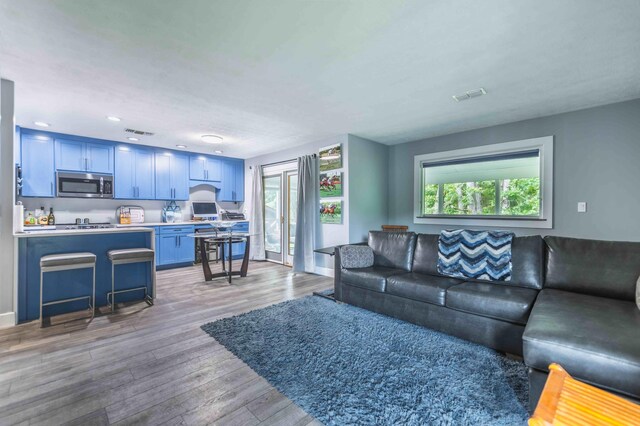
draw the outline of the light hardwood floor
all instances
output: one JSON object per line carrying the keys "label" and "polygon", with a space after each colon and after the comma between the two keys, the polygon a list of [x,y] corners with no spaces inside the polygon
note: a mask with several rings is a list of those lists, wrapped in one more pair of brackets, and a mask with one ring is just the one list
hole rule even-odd
{"label": "light hardwood floor", "polygon": [[200,329],[201,324],[333,287],[331,278],[302,274],[293,275],[289,268],[269,263],[252,263],[247,278],[235,278],[231,286],[223,278],[205,283],[200,266],[158,272],[156,305],[152,307],[140,304],[122,307],[114,315],[99,315],[89,324],[82,320],[62,324],[57,317],[52,325],[42,330],[35,322],[0,331],[0,424],[75,424],[79,425],[136,424],[306,425],[319,423],[281,394],[240,360]]}

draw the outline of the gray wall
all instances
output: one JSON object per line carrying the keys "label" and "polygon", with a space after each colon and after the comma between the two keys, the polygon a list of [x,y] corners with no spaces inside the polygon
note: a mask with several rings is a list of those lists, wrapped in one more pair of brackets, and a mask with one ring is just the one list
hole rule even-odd
{"label": "gray wall", "polygon": [[[605,106],[448,135],[392,146],[389,150],[389,223],[409,225],[412,231],[437,233],[445,226],[429,225],[417,225],[413,223],[413,159],[415,155],[551,135],[555,135],[554,170],[554,228],[547,230],[513,228],[517,235],[545,234],[598,239],[640,241],[640,99]],[[588,213],[577,213],[577,201],[587,201]]]}
{"label": "gray wall", "polygon": [[15,203],[14,168],[15,163],[14,144],[15,127],[14,122],[14,82],[2,79],[0,83],[0,250],[2,254],[0,258],[0,327],[15,325],[14,304],[14,249],[13,226],[13,207]]}
{"label": "gray wall", "polygon": [[351,221],[349,225],[349,242],[357,242],[366,240],[369,230],[375,229],[379,230],[382,224],[386,224],[388,219],[388,196],[389,164],[388,159],[389,147],[385,145],[349,134],[349,196]]}

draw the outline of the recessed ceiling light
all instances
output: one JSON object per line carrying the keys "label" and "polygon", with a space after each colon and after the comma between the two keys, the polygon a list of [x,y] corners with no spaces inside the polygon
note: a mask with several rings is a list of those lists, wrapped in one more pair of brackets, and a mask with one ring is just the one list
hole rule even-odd
{"label": "recessed ceiling light", "polygon": [[33,123],[37,126],[42,127],[50,127],[50,124],[42,121],[36,121]]}
{"label": "recessed ceiling light", "polygon": [[215,150],[214,153],[218,154],[222,154],[224,152],[221,150]]}
{"label": "recessed ceiling light", "polygon": [[474,89],[458,95],[453,95],[452,98],[458,102],[462,101],[481,96],[487,94],[486,90],[483,88],[477,88],[479,89]]}
{"label": "recessed ceiling light", "polygon": [[186,149],[187,147],[187,146],[182,144],[178,144],[177,146],[176,144],[176,147],[182,149]]}
{"label": "recessed ceiling light", "polygon": [[133,137],[128,137],[127,139],[131,141],[139,141],[139,138]]}
{"label": "recessed ceiling light", "polygon": [[122,121],[121,120],[119,117],[113,116],[107,116],[106,118],[111,121],[118,122]]}
{"label": "recessed ceiling light", "polygon": [[213,135],[202,135],[201,138],[203,142],[210,143],[222,143],[223,139],[221,136]]}

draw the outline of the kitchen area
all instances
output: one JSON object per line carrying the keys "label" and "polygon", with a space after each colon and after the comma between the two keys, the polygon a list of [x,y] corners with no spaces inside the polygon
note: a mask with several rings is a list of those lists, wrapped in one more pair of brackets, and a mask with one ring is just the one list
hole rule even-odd
{"label": "kitchen area", "polygon": [[[196,237],[199,232],[210,233],[224,223],[226,231],[239,235],[249,233],[249,224],[244,215],[244,163],[241,159],[147,146],[23,128],[16,128],[16,202],[13,225],[18,264],[16,289],[17,323],[89,308],[114,307],[117,303],[140,300],[152,304],[155,297],[155,271],[189,266],[206,261],[228,263],[242,258],[246,276],[247,238],[209,245],[209,240]],[[67,259],[68,269],[52,261],[53,268],[50,273],[43,258],[67,253],[84,254],[84,260]],[[83,268],[84,263],[93,254],[95,263]]]}

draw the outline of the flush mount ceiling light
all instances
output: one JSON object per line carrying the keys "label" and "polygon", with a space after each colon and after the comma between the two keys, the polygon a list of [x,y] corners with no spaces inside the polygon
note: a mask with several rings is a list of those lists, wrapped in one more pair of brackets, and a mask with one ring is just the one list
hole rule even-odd
{"label": "flush mount ceiling light", "polygon": [[37,126],[42,127],[50,127],[50,124],[42,121],[36,121],[33,123]]}
{"label": "flush mount ceiling light", "polygon": [[182,149],[186,149],[187,147],[187,146],[182,144],[178,144],[177,146],[176,144],[176,147]]}
{"label": "flush mount ceiling light", "polygon": [[221,143],[223,142],[223,138],[221,136],[213,135],[202,135],[201,138],[203,142],[208,143]]}
{"label": "flush mount ceiling light", "polygon": [[483,88],[480,88],[476,89],[470,90],[462,94],[452,96],[455,101],[459,102],[487,94],[486,90]]}
{"label": "flush mount ceiling light", "polygon": [[215,150],[214,153],[218,154],[222,154],[224,152],[221,150]]}
{"label": "flush mount ceiling light", "polygon": [[114,116],[107,116],[106,118],[111,121],[115,122],[119,122],[122,120],[118,117]]}
{"label": "flush mount ceiling light", "polygon": [[131,141],[139,141],[139,138],[133,137],[128,137],[127,139]]}

